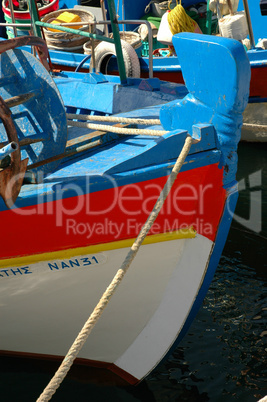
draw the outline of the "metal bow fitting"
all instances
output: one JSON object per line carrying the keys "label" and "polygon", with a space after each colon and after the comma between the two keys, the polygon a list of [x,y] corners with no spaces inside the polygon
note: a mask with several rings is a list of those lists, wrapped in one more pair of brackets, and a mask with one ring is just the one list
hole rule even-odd
{"label": "metal bow fitting", "polygon": [[39,58],[41,62],[48,72],[50,69],[49,65],[47,61],[49,55],[47,46],[45,41],[42,39],[38,37],[32,36],[22,36],[20,37],[16,37],[8,40],[2,41],[1,40],[0,49],[0,54],[5,52],[6,51],[17,48],[17,47],[28,46],[32,46],[36,47],[36,50]]}
{"label": "metal bow fitting", "polygon": [[11,111],[7,106],[4,100],[0,96],[0,117],[2,121],[6,131],[9,144],[10,143],[16,143],[17,147],[10,155],[11,161],[10,165],[6,167],[0,171],[0,195],[3,199],[7,207],[10,208],[15,202],[20,192],[23,181],[27,167],[28,157],[22,161],[21,160],[20,148],[17,134],[15,126],[11,116]]}

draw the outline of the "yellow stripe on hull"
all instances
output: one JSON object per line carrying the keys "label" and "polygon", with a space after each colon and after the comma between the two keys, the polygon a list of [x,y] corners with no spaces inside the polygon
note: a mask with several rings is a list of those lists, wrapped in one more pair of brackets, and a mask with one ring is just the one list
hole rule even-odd
{"label": "yellow stripe on hull", "polygon": [[[0,268],[5,268],[13,266],[17,267],[34,263],[51,260],[58,259],[64,259],[69,258],[80,255],[89,254],[94,254],[100,252],[117,249],[131,247],[135,240],[135,238],[128,239],[112,242],[77,248],[39,254],[30,255],[26,256],[7,259],[0,261]],[[193,227],[189,227],[176,231],[159,234],[148,236],[144,239],[143,245],[156,243],[181,239],[195,238],[196,232]]]}

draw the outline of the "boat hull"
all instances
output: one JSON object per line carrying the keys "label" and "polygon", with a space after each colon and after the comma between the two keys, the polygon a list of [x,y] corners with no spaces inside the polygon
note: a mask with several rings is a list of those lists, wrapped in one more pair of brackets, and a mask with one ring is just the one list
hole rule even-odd
{"label": "boat hull", "polygon": [[[242,115],[248,99],[248,86],[239,84],[249,82],[250,70],[243,46],[237,42],[219,38],[210,39],[201,35],[202,41],[196,41],[196,35],[185,33],[174,37],[174,45],[185,68],[185,75],[189,94],[177,97],[175,85],[132,80],[125,87],[105,78],[102,74],[79,74],[71,79],[65,74],[56,76],[57,88],[43,67],[38,69],[30,54],[21,50],[9,51],[3,56],[6,63],[1,63],[22,79],[14,79],[14,75],[3,74],[4,98],[13,103],[12,95],[21,91],[21,83],[27,82],[30,95],[33,81],[38,89],[48,83],[48,89],[40,94],[51,101],[51,93],[57,95],[58,104],[81,114],[68,114],[68,130],[53,121],[62,120],[55,106],[38,112],[39,92],[25,102],[22,109],[17,110],[17,100],[11,112],[17,124],[27,115],[27,125],[22,120],[18,140],[30,162],[29,171],[17,197],[11,200],[4,195],[0,202],[2,227],[0,257],[1,353],[55,359],[62,359],[117,271],[123,265],[136,237],[149,217],[153,217],[151,226],[124,279],[109,302],[78,357],[85,364],[105,367],[133,385],[147,376],[180,341],[188,329],[204,298],[214,274],[228,233],[237,197],[235,176],[237,167],[236,149],[239,140]],[[141,107],[139,99],[151,97],[151,92],[163,96],[168,86],[176,99],[170,102],[127,112],[128,117],[135,118],[136,127],[122,134],[117,126],[89,126],[80,122],[85,113],[101,121],[103,114],[117,113],[120,101]],[[227,80],[214,80],[212,92],[207,91],[210,78],[209,71],[202,81],[186,50],[190,46],[196,56],[210,59],[209,68],[214,73],[214,52],[225,61],[221,69],[229,72]],[[64,154],[52,154],[57,136],[52,134],[51,127],[62,130],[63,142],[68,144]],[[136,131],[145,124],[141,118],[160,117],[160,121],[153,119],[148,121],[150,130]],[[40,117],[49,115],[50,128],[47,130]],[[126,121],[120,116],[109,118],[107,122]],[[50,162],[57,160],[62,162],[48,171]],[[42,159],[44,148],[52,157]],[[157,211],[159,200],[164,200],[163,208]],[[2,129],[2,141],[6,140],[5,125]],[[49,138],[40,137],[40,133],[47,134]],[[7,184],[14,185],[13,178]],[[25,76],[36,80],[25,80]]]}
{"label": "boat hull", "polygon": [[[142,246],[125,279],[80,353],[79,357],[89,361],[99,362],[103,364],[112,363],[117,367],[135,378],[135,382],[142,379],[161,360],[175,340],[183,325],[185,319],[189,313],[206,271],[207,264],[213,243],[201,235],[193,239],[179,239],[146,245]],[[23,267],[9,268],[13,276],[6,279],[1,288],[2,322],[7,323],[1,330],[1,346],[2,350],[39,355],[63,356],[68,349],[128,252],[128,247],[65,259],[42,262]]]}
{"label": "boat hull", "polygon": [[[62,359],[124,260],[134,240],[132,233],[137,234],[145,220],[145,214],[137,218],[137,210],[141,210],[143,201],[155,199],[166,178],[161,178],[122,187],[119,194],[128,194],[123,203],[128,215],[129,224],[115,234],[114,230],[126,219],[117,207],[121,202],[113,203],[110,212],[98,210],[97,217],[98,226],[93,226],[92,216],[87,214],[85,202],[79,212],[74,209],[74,215],[67,212],[68,199],[64,200],[65,216],[59,215],[61,227],[58,220],[51,223],[56,214],[51,216],[51,205],[38,204],[34,215],[32,206],[9,210],[1,214],[11,223],[14,218],[22,230],[26,224],[33,229],[24,241],[22,231],[19,235],[21,242],[16,249],[7,246],[13,234],[8,234],[5,247],[1,249],[0,290],[1,318],[1,353],[19,356],[29,356],[41,359]],[[186,326],[190,325],[202,302],[207,289],[207,278],[212,279],[221,251],[214,249],[214,243],[221,224],[223,228],[223,245],[227,236],[227,224],[223,216],[228,195],[222,185],[222,170],[215,164],[183,172],[166,202],[166,207],[150,234],[145,240],[124,279],[80,353],[77,360],[89,366],[105,367],[118,377],[133,384],[138,383],[156,366],[182,336]],[[104,190],[93,193],[96,198],[92,205],[102,205],[101,200],[108,198]],[[141,201],[136,198],[136,188],[151,191]],[[91,232],[85,232],[85,222],[92,223]],[[178,191],[180,195],[179,211],[175,208]],[[76,197],[72,205],[80,205]],[[67,232],[69,218],[72,222]],[[100,243],[99,239],[105,239],[106,243]],[[42,238],[42,245],[38,239]]]}

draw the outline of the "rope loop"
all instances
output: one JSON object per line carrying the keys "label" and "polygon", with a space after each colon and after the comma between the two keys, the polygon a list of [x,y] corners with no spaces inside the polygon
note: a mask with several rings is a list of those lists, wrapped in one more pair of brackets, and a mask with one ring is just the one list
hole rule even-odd
{"label": "rope loop", "polygon": [[70,126],[80,127],[85,128],[107,132],[118,133],[116,134],[135,135],[157,136],[162,136],[167,133],[167,131],[161,130],[150,130],[131,128],[116,127],[114,126],[101,124],[97,124],[84,122],[80,122],[69,120],[67,120],[67,124]]}
{"label": "rope loop", "polygon": [[66,115],[68,119],[86,120],[102,122],[113,122],[124,123],[148,125],[160,125],[161,123],[159,119],[155,119],[133,118],[122,117],[112,116],[107,116],[91,115],[75,114],[67,113]]}

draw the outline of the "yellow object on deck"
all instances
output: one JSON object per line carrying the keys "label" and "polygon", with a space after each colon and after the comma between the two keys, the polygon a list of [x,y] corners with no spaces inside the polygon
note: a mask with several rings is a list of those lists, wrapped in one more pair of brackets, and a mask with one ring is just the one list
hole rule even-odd
{"label": "yellow object on deck", "polygon": [[[66,23],[81,22],[81,18],[77,15],[66,11],[64,12],[63,12],[55,19],[50,23],[53,24],[58,25],[62,23]],[[51,28],[46,28],[50,31],[55,32],[62,32],[58,30]],[[75,29],[79,29],[83,26],[81,25],[77,26],[72,26],[71,28]]]}
{"label": "yellow object on deck", "polygon": [[176,7],[168,12],[167,17],[168,22],[170,30],[173,35],[182,32],[189,32],[202,33],[196,21],[193,20],[186,12],[184,8],[181,3],[181,0],[177,0],[177,4]]}

